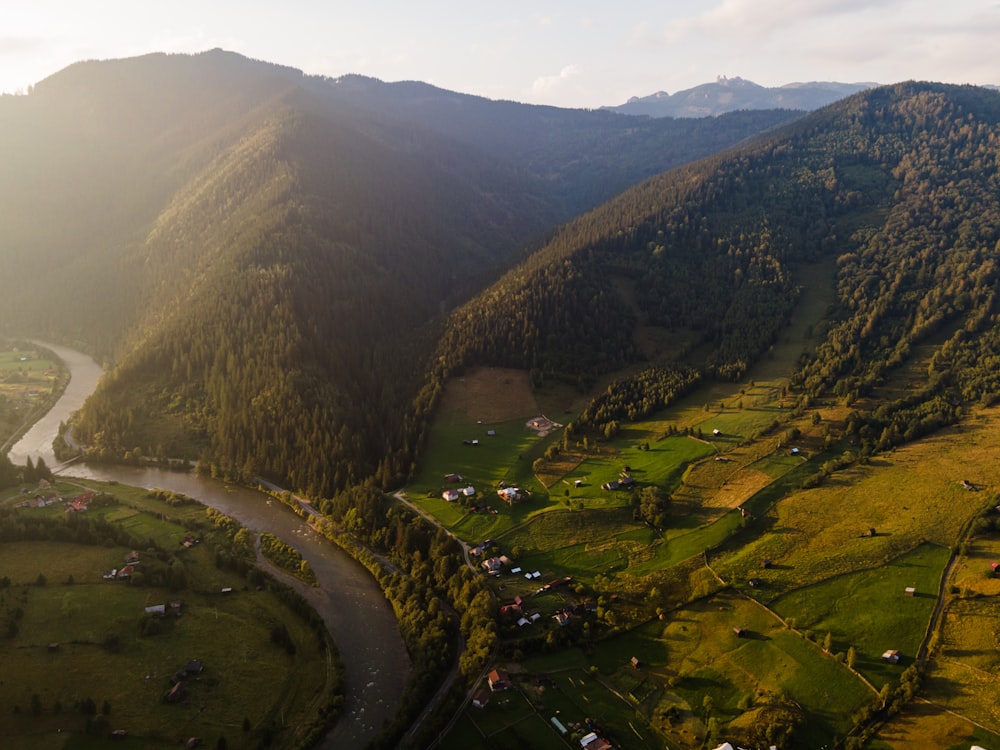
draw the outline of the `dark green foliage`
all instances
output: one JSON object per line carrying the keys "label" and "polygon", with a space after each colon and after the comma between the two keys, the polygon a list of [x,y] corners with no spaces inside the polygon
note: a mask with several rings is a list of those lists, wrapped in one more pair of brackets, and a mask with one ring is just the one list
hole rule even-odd
{"label": "dark green foliage", "polygon": [[595,397],[566,430],[567,440],[577,435],[590,433],[600,435],[605,434],[609,424],[622,421],[636,421],[664,408],[691,389],[700,379],[699,373],[693,369],[659,368],[647,368],[634,375],[616,380],[602,393]]}

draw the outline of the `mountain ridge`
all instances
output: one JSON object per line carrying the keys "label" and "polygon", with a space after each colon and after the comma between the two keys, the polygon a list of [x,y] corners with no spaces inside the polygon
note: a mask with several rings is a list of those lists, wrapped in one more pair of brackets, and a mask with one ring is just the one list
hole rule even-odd
{"label": "mountain ridge", "polygon": [[662,90],[643,97],[631,97],[625,104],[601,107],[602,110],[632,115],[644,115],[652,117],[696,117],[715,116],[743,109],[787,109],[813,111],[859,91],[876,87],[877,83],[795,82],[776,87],[766,87],[741,78],[720,76],[715,82],[709,82],[670,94]]}

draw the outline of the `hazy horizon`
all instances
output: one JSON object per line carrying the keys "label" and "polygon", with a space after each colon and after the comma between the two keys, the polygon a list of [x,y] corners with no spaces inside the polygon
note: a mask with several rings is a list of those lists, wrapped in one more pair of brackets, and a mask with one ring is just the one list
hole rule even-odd
{"label": "hazy horizon", "polygon": [[595,2],[510,3],[494,7],[479,7],[443,0],[417,5],[394,2],[362,7],[339,3],[304,2],[276,8],[259,0],[205,4],[184,0],[159,8],[118,1],[79,3],[62,0],[43,0],[8,11],[0,38],[0,92],[18,93],[80,60],[131,57],[153,52],[194,53],[220,47],[249,57],[302,69],[306,74],[336,76],[355,73],[388,81],[419,80],[450,90],[492,98],[565,107],[593,108],[616,105],[660,91],[674,93],[724,76],[741,78],[769,87],[812,81],[895,83],[904,80],[930,80],[950,83],[997,84],[995,68],[985,51],[1000,34],[1000,6],[990,0],[964,0],[944,5],[927,0],[811,1],[792,6],[772,0],[721,0],[708,5],[643,0],[609,6]]}

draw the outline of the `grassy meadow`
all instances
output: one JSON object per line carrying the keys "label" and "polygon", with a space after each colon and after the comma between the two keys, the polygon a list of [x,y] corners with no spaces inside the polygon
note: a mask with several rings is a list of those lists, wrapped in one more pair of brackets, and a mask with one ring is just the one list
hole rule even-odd
{"label": "grassy meadow", "polygon": [[47,358],[34,348],[0,349],[0,447],[5,452],[28,427],[54,402],[66,381],[66,375],[61,363]]}
{"label": "grassy meadow", "polygon": [[[894,685],[929,637],[931,649],[925,696],[934,706],[918,710],[917,702],[884,726],[876,745],[897,731],[919,746],[936,746],[939,737],[923,717],[950,710],[949,722],[972,733],[1000,732],[991,695],[996,695],[996,605],[1000,580],[988,576],[989,563],[1000,558],[1000,542],[982,537],[965,544],[949,568],[970,519],[994,502],[991,488],[1000,486],[1000,408],[975,409],[959,424],[897,449],[830,471],[831,463],[855,449],[843,435],[848,413],[866,403],[797,403],[784,376],[813,341],[813,327],[832,300],[805,293],[793,323],[744,383],[708,383],[657,414],[623,425],[612,441],[577,442],[534,464],[562,436],[539,437],[523,426],[541,402],[565,407],[559,421],[569,422],[586,401],[540,390],[535,401],[527,396],[527,373],[502,372],[506,387],[522,378],[518,399],[499,400],[486,423],[475,409],[499,376],[475,371],[448,385],[419,477],[406,493],[467,542],[491,538],[525,570],[540,570],[542,582],[572,575],[575,584],[532,597],[538,584],[504,572],[494,585],[502,602],[521,596],[544,620],[524,628],[505,623],[503,634],[518,656],[507,664],[524,675],[545,671],[554,681],[542,698],[530,684],[525,695],[566,712],[574,709],[564,696],[586,695],[583,684],[595,683],[613,697],[602,720],[621,747],[689,747],[729,738],[753,739],[753,727],[787,717],[788,699],[806,712],[796,740],[816,748],[851,729],[857,709],[871,704],[883,684]],[[478,489],[502,481],[532,488],[532,500],[510,507],[490,500],[494,512],[472,512],[439,499],[445,473],[466,475]],[[638,492],[600,490],[627,466],[640,488],[654,485],[672,496],[666,528],[656,530],[635,519]],[[584,649],[544,651],[566,641],[550,615],[589,598],[598,598],[596,623],[585,622]],[[903,367],[881,386],[886,394],[904,395],[916,372]],[[941,589],[949,593],[937,636],[929,630]],[[489,709],[468,711],[460,727],[482,724]],[[901,651],[901,664],[891,666],[880,658],[890,648]],[[834,271],[816,265],[804,274],[807,283]],[[745,627],[748,638],[732,637],[732,627]],[[628,664],[632,655],[640,659],[642,671]],[[589,697],[577,711],[598,705]],[[496,438],[477,435],[496,427]],[[615,634],[591,642],[596,632]],[[479,447],[463,446],[478,436]]]}
{"label": "grassy meadow", "polygon": [[[122,728],[130,734],[121,747],[172,747],[195,735],[213,744],[224,737],[229,748],[256,746],[265,733],[292,747],[328,700],[336,675],[327,639],[291,610],[268,587],[249,587],[244,576],[216,565],[211,541],[185,549],[179,544],[189,531],[201,538],[212,533],[201,505],[169,505],[136,488],[114,487],[119,503],[85,511],[126,527],[134,534],[172,552],[175,566],[183,568],[185,584],[172,589],[103,578],[111,568],[121,568],[131,549],[113,544],[87,545],[64,541],[21,541],[0,543],[0,568],[6,578],[0,593],[0,620],[6,628],[1,648],[4,672],[0,685],[0,732],[6,748],[104,747],[110,730]],[[194,658],[203,662],[204,672],[186,677],[186,698],[173,704],[163,700],[174,674]],[[144,608],[180,600],[180,614],[151,619]],[[47,508],[18,510],[13,517],[36,515],[66,516],[61,503]],[[150,565],[160,553],[152,546],[138,550]],[[280,646],[273,638],[273,629],[281,627],[287,632],[287,641]],[[88,717],[80,707],[92,700],[97,716]],[[59,483],[55,489],[64,492],[81,487]],[[7,497],[6,508],[21,496]]]}

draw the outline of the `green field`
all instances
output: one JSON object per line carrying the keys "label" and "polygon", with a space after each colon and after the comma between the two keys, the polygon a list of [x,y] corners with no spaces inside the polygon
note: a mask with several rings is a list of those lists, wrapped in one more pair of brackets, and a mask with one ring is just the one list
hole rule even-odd
{"label": "green field", "polygon": [[[503,620],[502,631],[516,668],[552,672],[553,696],[583,694],[582,682],[592,678],[614,696],[603,719],[622,747],[651,747],[663,740],[682,748],[729,736],[762,745],[752,727],[794,720],[798,705],[806,716],[795,736],[800,746],[817,747],[851,730],[857,709],[870,705],[883,683],[893,685],[927,639],[943,572],[970,519],[991,501],[990,488],[1000,486],[1000,411],[976,410],[956,426],[863,461],[850,460],[856,448],[844,431],[850,408],[834,400],[809,404],[788,393],[786,377],[831,300],[804,294],[801,315],[747,381],[738,384],[708,383],[661,412],[621,427],[614,440],[580,440],[532,466],[560,437],[539,438],[524,428],[522,412],[479,425],[470,407],[490,391],[472,374],[447,386],[446,404],[431,428],[430,448],[407,495],[468,543],[490,538],[525,571],[540,570],[540,581],[503,572],[494,585],[501,602],[520,596],[544,620],[524,628]],[[963,595],[946,610],[938,660],[933,652],[927,694],[992,731],[1000,728],[987,695],[993,683],[969,692],[943,690],[966,674],[994,673],[988,644],[957,624],[973,600],[988,614],[999,592],[982,572],[1000,550],[979,539],[960,554],[950,583]],[[477,513],[440,499],[444,476],[454,471],[490,490],[500,480],[532,488],[532,500],[510,508],[489,498]],[[635,519],[640,488],[653,485],[672,495],[666,527],[656,530]],[[563,631],[552,620],[553,612],[597,599],[597,611]],[[902,397],[913,369],[900,368],[879,387]],[[608,492],[599,487],[627,468],[636,481],[635,490]],[[539,584],[571,575],[574,584],[536,595]],[[901,664],[892,666],[879,658],[885,650],[901,651]],[[650,667],[640,678],[627,662],[633,655]],[[806,281],[833,273],[828,266],[807,269]],[[761,637],[735,639],[730,635],[736,624]],[[572,411],[584,404],[561,392],[559,402]],[[656,739],[651,743],[633,718],[639,713]],[[462,719],[466,727],[490,712],[489,708]],[[496,426],[496,438],[477,438],[479,431]],[[587,654],[558,648],[583,642]],[[963,488],[965,478],[986,492]],[[468,439],[481,439],[479,448],[462,445]],[[856,673],[846,666],[849,648]],[[702,710],[707,695],[714,712]]]}
{"label": "green field", "polygon": [[[5,577],[0,593],[0,620],[5,626],[0,704],[7,706],[0,723],[5,748],[89,747],[112,729],[127,729],[129,737],[122,747],[171,747],[193,735],[213,744],[224,736],[228,747],[256,747],[264,735],[279,739],[283,746],[294,746],[330,699],[338,680],[327,636],[294,613],[270,587],[249,586],[246,577],[216,565],[212,527],[200,505],[171,506],[139,489],[117,487],[118,504],[88,509],[91,518],[103,517],[152,544],[138,547],[140,561],[134,581],[104,579],[106,571],[122,568],[132,549],[111,543],[80,544],[69,541],[11,541],[0,544],[0,567]],[[174,704],[164,701],[173,675],[197,658],[205,671],[185,677],[186,698]],[[61,505],[7,513],[5,523],[67,516]],[[184,576],[171,576],[172,587],[148,584],[165,562]],[[180,614],[170,607],[163,618],[147,615],[144,608],[180,601]],[[185,550],[179,543],[192,530],[204,542]],[[273,639],[276,627],[288,634],[284,642]],[[72,539],[74,524],[69,521],[64,536]],[[144,570],[146,585],[136,583]],[[85,711],[89,701],[97,714]]]}
{"label": "green field", "polygon": [[30,347],[22,347],[17,349],[7,348],[0,351],[0,450],[5,453],[21,434],[50,407],[66,382],[66,373],[60,362],[47,358],[40,350]]}
{"label": "green field", "polygon": [[[839,576],[792,592],[772,602],[773,609],[802,631],[810,631],[820,642],[828,632],[832,637],[832,651],[846,653],[849,647],[855,647],[857,657],[855,668],[877,687],[894,682],[905,667],[912,663],[923,640],[937,599],[940,579],[949,558],[948,549],[926,543],[878,568]],[[901,651],[899,665],[889,665],[880,658],[889,649]],[[915,595],[909,597],[904,590],[910,586],[916,589]]]}

